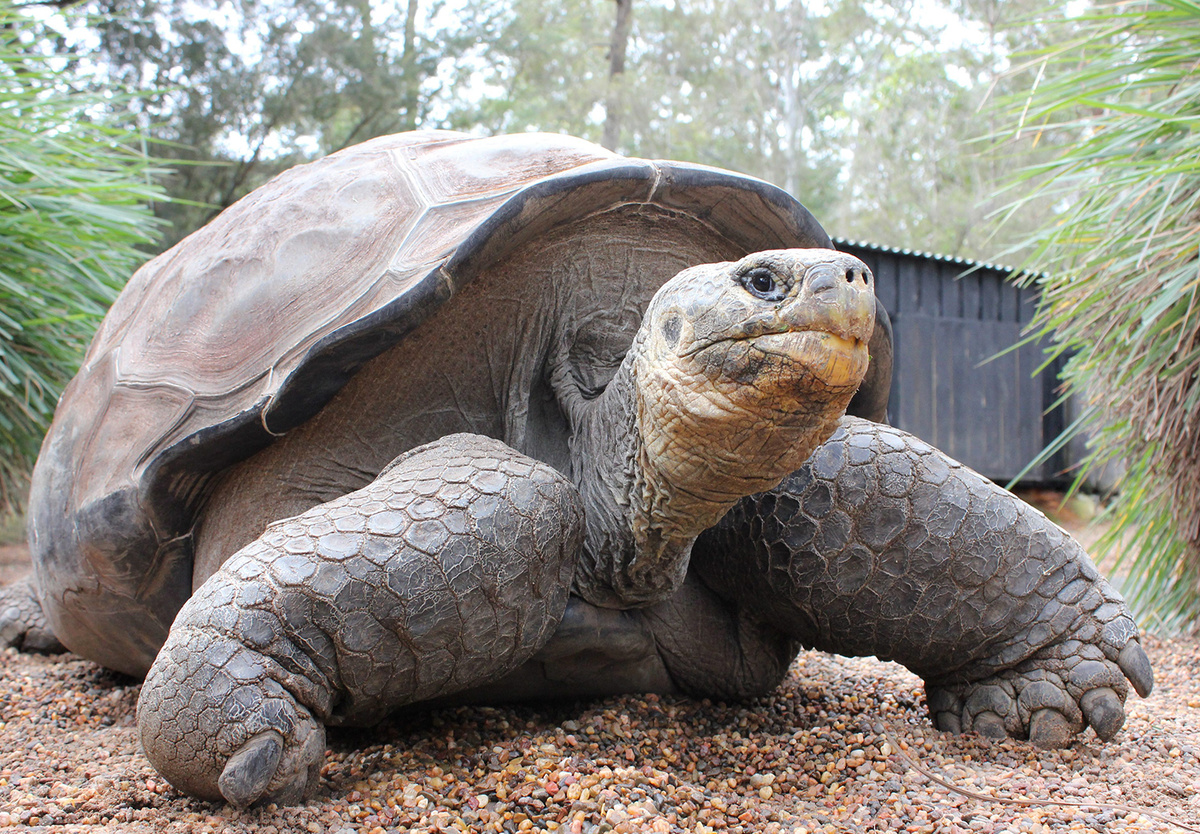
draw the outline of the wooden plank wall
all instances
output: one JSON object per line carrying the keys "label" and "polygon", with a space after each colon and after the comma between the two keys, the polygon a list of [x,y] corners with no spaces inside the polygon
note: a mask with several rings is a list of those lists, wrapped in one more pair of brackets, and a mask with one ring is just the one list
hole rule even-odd
{"label": "wooden plank wall", "polygon": [[[863,259],[876,275],[876,292],[893,318],[896,352],[889,416],[891,423],[918,436],[997,482],[1008,483],[1063,429],[1062,409],[1050,409],[1056,398],[1057,365],[1035,374],[1045,360],[1041,347],[1032,343],[1009,351],[1019,340],[1035,309],[1036,293],[1008,283],[1005,269],[973,265],[915,253],[899,252],[839,241],[838,247]],[[1068,462],[1060,455],[1025,475],[1022,484],[1058,484],[1068,477],[1061,474]]]}

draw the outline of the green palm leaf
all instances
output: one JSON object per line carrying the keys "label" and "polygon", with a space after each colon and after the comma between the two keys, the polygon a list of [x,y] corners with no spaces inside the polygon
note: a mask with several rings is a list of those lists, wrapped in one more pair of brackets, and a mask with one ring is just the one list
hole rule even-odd
{"label": "green palm leaf", "polygon": [[163,197],[151,178],[158,173],[134,130],[95,114],[120,112],[121,98],[81,92],[38,51],[39,25],[8,4],[0,6],[0,512],[19,508],[26,492],[28,475],[61,391],[76,370],[92,333],[127,277],[147,256],[137,248],[151,244],[159,237],[156,222],[146,205]]}
{"label": "green palm leaf", "polygon": [[1200,4],[1183,0],[1103,4],[1063,24],[1071,29],[1054,48],[1032,56],[1029,66],[1042,66],[1042,81],[1031,93],[1005,102],[1014,119],[1013,142],[1052,140],[1065,149],[1055,160],[1024,171],[1022,182],[1037,184],[1037,197],[1062,206],[1056,219],[1023,244],[1033,253],[1023,266],[1035,274],[1044,294],[1035,325],[1039,335],[1052,335],[1056,351],[1069,356],[1064,380],[1087,416],[1077,427],[1091,436],[1092,450],[1080,478],[1115,462],[1126,467],[1111,511],[1112,527],[1101,545],[1121,555],[1125,589],[1146,622],[1177,626],[1200,619],[1200,233]]}

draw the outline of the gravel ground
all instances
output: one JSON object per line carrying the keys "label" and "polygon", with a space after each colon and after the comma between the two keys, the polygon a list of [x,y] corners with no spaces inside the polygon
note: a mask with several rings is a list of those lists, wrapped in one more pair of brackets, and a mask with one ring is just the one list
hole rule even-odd
{"label": "gravel ground", "polygon": [[[1044,752],[1018,741],[996,742],[935,732],[925,718],[921,681],[894,664],[805,653],[773,696],[744,703],[721,703],[649,696],[523,707],[416,710],[368,730],[333,730],[319,794],[302,807],[240,811],[186,798],[159,779],[139,750],[133,721],[139,683],[72,656],[40,657],[7,651],[0,666],[0,826],[47,831],[212,832],[331,832],[456,831],[847,832],[892,830],[921,832],[1200,831],[1200,641],[1190,638],[1146,639],[1158,682],[1150,699],[1129,702],[1127,726],[1112,743],[1102,743],[1089,734],[1069,750]],[[974,793],[1028,800],[1106,803],[1143,809],[1015,806],[955,794],[911,767],[914,759],[929,773]],[[0,581],[19,575],[22,551],[0,548]]]}

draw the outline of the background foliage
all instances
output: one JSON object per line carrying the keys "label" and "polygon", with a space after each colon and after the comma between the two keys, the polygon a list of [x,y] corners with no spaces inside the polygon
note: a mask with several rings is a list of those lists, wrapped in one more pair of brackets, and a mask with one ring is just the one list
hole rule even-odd
{"label": "background foliage", "polygon": [[1200,605],[1200,257],[1200,4],[1187,0],[1102,5],[1072,22],[1075,33],[1032,58],[1042,81],[1029,95],[1009,100],[1020,133],[1065,141],[1061,155],[1024,173],[1026,182],[1037,178],[1041,185],[1012,206],[1017,211],[1034,199],[1063,206],[1059,216],[1030,239],[1029,267],[1044,271],[1038,325],[1055,339],[1056,351],[1070,355],[1065,374],[1070,391],[1085,408],[1076,429],[1095,434],[1088,471],[1114,463],[1128,467],[1110,514],[1114,522],[1105,543],[1128,555],[1129,583],[1139,608],[1165,619],[1196,619]]}
{"label": "background foliage", "polygon": [[95,328],[125,280],[146,255],[136,248],[156,241],[156,222],[147,205],[162,194],[152,181],[155,170],[140,148],[137,135],[119,124],[126,98],[85,93],[71,88],[34,46],[39,27],[8,5],[0,7],[0,508],[22,501],[27,477],[60,392],[72,375]]}

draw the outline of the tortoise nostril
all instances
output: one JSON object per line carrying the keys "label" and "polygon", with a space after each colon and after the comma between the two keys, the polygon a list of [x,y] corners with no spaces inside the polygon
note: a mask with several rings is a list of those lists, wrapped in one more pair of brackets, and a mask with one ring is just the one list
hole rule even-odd
{"label": "tortoise nostril", "polygon": [[852,292],[870,288],[871,275],[868,270],[860,266],[847,265],[836,263],[827,263],[814,266],[807,271],[804,281],[809,292],[818,294],[835,291],[844,284],[848,284],[855,288]]}
{"label": "tortoise nostril", "polygon": [[871,287],[871,276],[870,272],[864,269],[856,268],[848,268],[845,273],[845,279],[847,283],[853,284],[860,283],[865,287]]}

